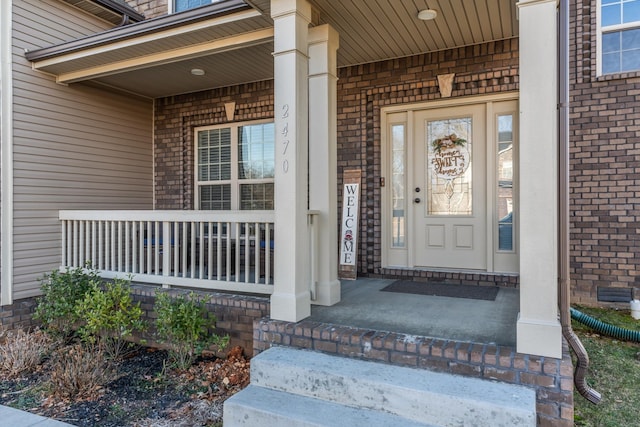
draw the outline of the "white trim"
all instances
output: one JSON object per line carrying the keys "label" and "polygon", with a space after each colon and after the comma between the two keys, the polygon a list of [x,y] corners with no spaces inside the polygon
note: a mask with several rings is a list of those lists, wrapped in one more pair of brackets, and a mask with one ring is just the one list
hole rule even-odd
{"label": "white trim", "polygon": [[408,104],[402,104],[391,106],[381,108],[381,114],[387,114],[391,112],[408,111],[412,111],[457,106],[491,102],[497,102],[507,100],[517,100],[519,95],[518,91],[487,95],[482,95],[448,99]]}
{"label": "white trim", "polygon": [[[405,203],[406,239],[406,264],[398,265],[397,260],[391,260],[390,252],[400,250],[391,248],[389,207],[391,202],[390,191],[392,183],[390,172],[390,125],[403,123],[407,126],[405,130],[406,146],[406,159],[414,158],[413,145],[409,142],[414,140],[414,126],[413,113],[419,111],[481,104],[485,106],[486,136],[487,173],[486,182],[487,192],[486,196],[487,226],[486,232],[487,256],[487,267],[486,272],[490,273],[496,271],[496,257],[501,256],[495,252],[495,235],[497,231],[494,222],[496,198],[495,189],[495,148],[496,142],[492,135],[497,135],[496,111],[494,106],[503,102],[516,101],[516,108],[513,112],[515,121],[520,120],[517,116],[517,105],[519,98],[519,92],[510,92],[497,94],[457,98],[408,104],[401,104],[381,108],[381,158],[382,176],[386,179],[386,184],[381,193],[382,210],[381,214],[382,222],[381,226],[382,240],[382,265],[386,268],[412,268],[415,264],[415,245],[411,238],[412,210],[409,205],[415,196],[413,192],[414,185],[412,173],[405,171],[406,199]],[[395,119],[390,116],[406,114],[404,119],[399,118]],[[517,245],[514,253],[518,254]],[[410,164],[407,160],[405,168]]]}
{"label": "white trim", "polygon": [[155,135],[155,125],[154,127],[156,108],[156,99],[152,99],[152,115],[151,119],[152,143],[152,205],[153,209],[156,209],[156,161],[155,156],[156,152]]}
{"label": "white trim", "polygon": [[596,5],[596,78],[605,75],[612,75],[640,71],[640,69],[614,72],[605,74],[602,70],[603,61],[602,56],[602,37],[603,33],[608,33],[619,32],[631,29],[640,29],[640,19],[632,22],[606,26],[604,32],[602,25],[602,0],[597,0]]}
{"label": "white trim", "polygon": [[1,132],[0,137],[1,145],[0,149],[1,175],[2,180],[0,201],[1,229],[1,264],[2,269],[0,281],[0,305],[8,305],[13,303],[13,116],[12,57],[12,0],[1,0],[0,5],[0,107]]}
{"label": "white trim", "polygon": [[[206,55],[226,52],[267,43],[273,38],[273,28],[268,28],[238,35],[194,45],[123,60],[84,69],[59,74],[56,78],[57,83],[65,84],[107,76],[112,74],[141,69],[172,62],[200,57]],[[38,70],[42,65],[36,62],[33,67]]]}

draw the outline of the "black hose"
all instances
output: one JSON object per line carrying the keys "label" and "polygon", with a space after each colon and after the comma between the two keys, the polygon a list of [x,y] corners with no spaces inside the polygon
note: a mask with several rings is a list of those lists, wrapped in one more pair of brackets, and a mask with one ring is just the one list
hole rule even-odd
{"label": "black hose", "polygon": [[602,322],[592,317],[585,314],[574,308],[570,308],[571,318],[587,326],[601,334],[625,341],[640,342],[640,332],[622,328]]}

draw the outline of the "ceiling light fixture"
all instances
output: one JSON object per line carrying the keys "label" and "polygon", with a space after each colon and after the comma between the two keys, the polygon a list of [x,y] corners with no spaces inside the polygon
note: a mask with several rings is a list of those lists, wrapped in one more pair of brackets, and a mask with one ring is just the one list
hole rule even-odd
{"label": "ceiling light fixture", "polygon": [[431,20],[435,19],[437,15],[437,11],[432,9],[427,9],[419,11],[418,16],[419,19],[424,21]]}
{"label": "ceiling light fixture", "polygon": [[203,69],[197,68],[193,68],[195,69],[191,69],[191,74],[195,76],[202,76],[206,73],[205,72]]}

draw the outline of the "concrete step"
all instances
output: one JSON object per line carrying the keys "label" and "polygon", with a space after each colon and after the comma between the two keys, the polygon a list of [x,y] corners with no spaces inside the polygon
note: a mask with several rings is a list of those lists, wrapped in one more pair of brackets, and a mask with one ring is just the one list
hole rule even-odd
{"label": "concrete step", "polygon": [[389,413],[414,421],[441,426],[536,426],[536,403],[534,390],[521,386],[433,372],[425,370],[334,356],[316,352],[283,347],[274,347],[253,358],[251,364],[251,385],[335,403],[350,407]]}
{"label": "concrete step", "polygon": [[388,413],[350,407],[331,402],[250,385],[242,391],[228,399],[224,405],[224,427],[256,426],[265,427],[318,427],[323,426],[330,427],[434,427],[427,424],[411,421],[399,416]]}

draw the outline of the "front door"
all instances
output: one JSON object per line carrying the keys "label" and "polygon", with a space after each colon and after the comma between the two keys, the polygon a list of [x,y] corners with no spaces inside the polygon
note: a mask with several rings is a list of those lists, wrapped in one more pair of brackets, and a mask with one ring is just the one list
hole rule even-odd
{"label": "front door", "polygon": [[411,190],[410,206],[413,211],[414,266],[426,267],[487,270],[487,228],[486,128],[485,106],[481,104],[472,105],[416,111],[414,115],[413,144],[414,149],[413,168],[413,186]]}

